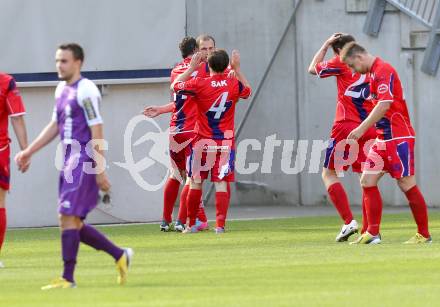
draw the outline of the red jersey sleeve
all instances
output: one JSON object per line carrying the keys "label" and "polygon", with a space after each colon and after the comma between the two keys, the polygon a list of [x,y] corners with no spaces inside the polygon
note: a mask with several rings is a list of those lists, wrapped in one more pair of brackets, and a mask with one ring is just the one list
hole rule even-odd
{"label": "red jersey sleeve", "polygon": [[11,77],[9,81],[6,98],[7,107],[8,115],[11,116],[17,116],[25,114],[25,110],[23,102],[19,92],[17,88],[15,80]]}
{"label": "red jersey sleeve", "polygon": [[238,82],[239,98],[246,99],[250,97],[252,92],[251,88],[249,87],[244,86],[239,80]]}
{"label": "red jersey sleeve", "polygon": [[341,62],[341,60],[337,57],[333,57],[332,59],[318,63],[315,66],[315,71],[318,77],[321,78],[326,78],[332,76],[336,76],[341,75],[346,71],[347,67],[345,63]]}
{"label": "red jersey sleeve", "polygon": [[187,81],[181,82],[176,82],[173,87],[174,92],[178,93],[177,92],[195,96],[198,91],[200,82],[202,79],[197,77]]}
{"label": "red jersey sleeve", "polygon": [[394,80],[395,78],[394,71],[385,66],[378,70],[375,74],[374,78],[374,82],[372,82],[372,91],[375,95],[375,103],[386,102],[393,102],[394,98],[393,92],[394,88]]}

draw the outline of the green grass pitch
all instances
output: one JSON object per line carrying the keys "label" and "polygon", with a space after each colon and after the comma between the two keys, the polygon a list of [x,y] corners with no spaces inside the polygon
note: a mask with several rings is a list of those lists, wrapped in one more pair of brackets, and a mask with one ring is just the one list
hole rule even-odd
{"label": "green grass pitch", "polygon": [[341,224],[337,217],[315,217],[249,221],[233,221],[228,224],[228,233],[216,236],[212,231],[198,234],[159,233],[158,225],[136,225],[100,227],[113,240],[121,245],[134,247],[135,255],[127,285],[123,287],[116,285],[116,272],[112,259],[102,252],[97,252],[81,244],[75,277],[79,288],[64,290],[41,291],[40,287],[59,275],[61,270],[59,230],[54,228],[44,229],[12,230],[8,232],[8,237],[1,257],[7,268],[0,270],[0,307],[23,306],[351,306],[440,306],[440,243],[440,214],[436,212],[430,215],[430,224],[434,243],[430,245],[408,246],[401,244],[415,233],[415,226],[409,214],[384,215],[382,228],[383,244],[375,246],[355,246],[333,242]]}

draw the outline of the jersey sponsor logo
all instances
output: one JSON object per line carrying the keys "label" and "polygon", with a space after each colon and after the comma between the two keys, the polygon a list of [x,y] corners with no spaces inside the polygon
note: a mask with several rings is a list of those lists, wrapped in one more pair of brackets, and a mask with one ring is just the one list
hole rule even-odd
{"label": "jersey sponsor logo", "polygon": [[219,81],[211,81],[211,86],[214,87],[223,87],[227,86],[227,84],[226,80],[223,80]]}
{"label": "jersey sponsor logo", "polygon": [[97,115],[95,110],[93,104],[92,100],[89,98],[87,98],[83,100],[83,104],[86,111],[87,116],[89,120],[92,120],[97,118]]}
{"label": "jersey sponsor logo", "polygon": [[61,206],[64,208],[68,209],[72,206],[71,205],[70,201],[66,201],[62,202]]}
{"label": "jersey sponsor logo", "polygon": [[387,92],[389,88],[388,85],[384,84],[380,84],[378,87],[378,92],[379,94],[383,94]]}

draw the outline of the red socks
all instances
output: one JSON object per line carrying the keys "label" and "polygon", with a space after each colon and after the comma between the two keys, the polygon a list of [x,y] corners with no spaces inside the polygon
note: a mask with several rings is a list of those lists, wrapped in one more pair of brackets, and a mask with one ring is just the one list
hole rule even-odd
{"label": "red socks", "polygon": [[0,251],[1,249],[4,241],[7,225],[6,208],[0,208]]}
{"label": "red socks", "polygon": [[[181,193],[180,202],[180,207],[178,216],[178,220],[183,223],[187,223],[188,211],[188,207],[187,205],[189,201],[189,193],[190,189],[189,185],[185,185]],[[207,218],[201,197],[200,198],[199,206],[198,208],[196,218],[197,218],[202,222],[207,222]],[[228,181],[227,186],[228,203],[227,207],[229,206],[230,192],[230,185]],[[226,207],[226,213],[228,209]],[[224,221],[223,224],[224,225]]]}
{"label": "red socks", "polygon": [[193,227],[196,223],[197,213],[200,205],[200,201],[202,194],[202,190],[190,189],[188,194],[187,201],[187,213],[189,220],[189,227]]}
{"label": "red socks", "polygon": [[367,231],[374,236],[379,234],[379,230],[380,226],[382,211],[382,200],[379,189],[376,185],[372,187],[363,187],[363,191],[365,199],[365,204],[368,223],[368,227]]}
{"label": "red socks", "polygon": [[190,187],[189,185],[185,185],[183,189],[182,190],[180,197],[180,201],[178,217],[178,221],[179,221],[184,224],[186,224],[187,220],[187,200]]}
{"label": "red socks", "polygon": [[365,233],[367,231],[368,225],[368,219],[366,210],[365,199],[365,194],[363,191],[362,196],[362,225],[361,234]]}
{"label": "red socks", "polygon": [[430,236],[428,228],[428,219],[427,206],[425,202],[424,198],[422,194],[416,185],[406,192],[404,192],[409,202],[409,205],[411,209],[413,216],[418,228],[418,233],[424,237],[429,238]]}
{"label": "red socks", "polygon": [[164,192],[164,199],[163,216],[163,220],[167,222],[167,223],[171,223],[172,221],[172,214],[175,202],[179,191],[180,183],[177,179],[172,178],[168,178],[168,179],[165,185]]}
{"label": "red socks", "polygon": [[353,217],[352,213],[350,209],[348,198],[346,193],[341,183],[333,183],[328,189],[328,193],[332,202],[337,210],[340,216],[344,221],[345,224],[349,224],[353,219]]}
{"label": "red socks", "polygon": [[197,218],[198,218],[200,222],[205,223],[207,222],[207,217],[204,209],[204,205],[202,200],[201,198],[197,214]]}
{"label": "red socks", "polygon": [[216,226],[224,228],[228,210],[229,204],[229,196],[230,196],[228,192],[216,192]]}

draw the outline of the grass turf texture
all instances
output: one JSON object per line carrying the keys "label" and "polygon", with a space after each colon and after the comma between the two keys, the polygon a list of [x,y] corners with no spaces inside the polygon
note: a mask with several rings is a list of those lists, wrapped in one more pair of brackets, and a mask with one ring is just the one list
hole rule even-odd
{"label": "grass turf texture", "polygon": [[121,287],[116,284],[116,272],[112,259],[102,252],[97,252],[81,244],[76,273],[77,289],[41,291],[40,287],[61,274],[59,230],[55,229],[10,230],[2,257],[7,269],[0,269],[0,306],[225,306],[438,306],[440,299],[440,240],[440,213],[431,214],[431,230],[434,241],[431,245],[406,246],[401,243],[415,234],[415,226],[409,214],[384,215],[382,228],[383,244],[376,246],[356,246],[333,242],[341,224],[337,217],[316,217],[228,222],[228,233],[219,236],[209,232],[185,235],[159,232],[159,225],[134,225],[99,228],[120,245],[134,247],[135,255],[127,286]]}

